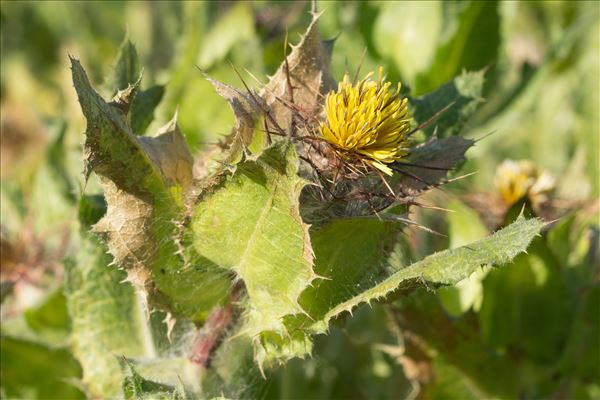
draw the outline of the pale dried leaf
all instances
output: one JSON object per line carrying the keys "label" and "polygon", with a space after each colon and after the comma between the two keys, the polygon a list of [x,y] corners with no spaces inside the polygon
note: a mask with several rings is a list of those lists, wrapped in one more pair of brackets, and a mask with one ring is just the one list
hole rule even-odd
{"label": "pale dried leaf", "polygon": [[[275,74],[260,92],[261,97],[264,98],[279,126],[285,129],[291,125],[293,111],[289,109],[289,103],[293,103],[300,111],[310,115],[318,114],[323,100],[322,96],[334,88],[335,82],[329,71],[332,47],[333,42],[325,42],[321,40],[318,25],[319,15],[315,15],[298,45],[292,47],[292,51],[287,58],[287,66],[285,60]],[[292,88],[292,94],[289,89],[290,84]]]}

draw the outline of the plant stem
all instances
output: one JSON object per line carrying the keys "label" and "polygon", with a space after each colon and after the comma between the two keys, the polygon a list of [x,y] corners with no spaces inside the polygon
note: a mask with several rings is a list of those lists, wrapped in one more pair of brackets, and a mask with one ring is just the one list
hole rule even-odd
{"label": "plant stem", "polygon": [[238,310],[237,303],[243,292],[243,285],[240,282],[231,289],[227,303],[222,306],[217,306],[212,310],[203,326],[199,330],[194,342],[190,359],[194,363],[199,364],[206,368],[210,365],[210,360],[220,344],[227,330],[237,318],[239,314]]}

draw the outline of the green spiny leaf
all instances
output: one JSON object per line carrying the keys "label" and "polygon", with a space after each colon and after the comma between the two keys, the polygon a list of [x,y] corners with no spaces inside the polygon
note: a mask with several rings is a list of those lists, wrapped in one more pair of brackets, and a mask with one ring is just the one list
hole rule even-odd
{"label": "green spiny leaf", "polygon": [[[229,286],[229,280],[221,273],[209,268],[186,265],[177,237],[180,232],[185,200],[191,187],[193,161],[175,118],[160,130],[156,137],[137,137],[127,124],[126,113],[140,82],[118,93],[112,102],[107,103],[95,92],[79,62],[72,59],[73,80],[83,112],[87,120],[85,151],[85,169],[86,177],[93,171],[100,176],[108,206],[107,214],[92,228],[103,237],[116,262],[128,271],[128,279],[135,285],[149,294],[151,299],[177,313],[201,319],[215,303],[221,300]],[[198,282],[210,282],[208,289],[199,287]]]}
{"label": "green spiny leaf", "polygon": [[258,93],[250,93],[242,91],[217,81],[207,76],[208,80],[213,84],[218,94],[228,101],[236,117],[236,127],[224,144],[228,149],[228,153],[218,154],[224,163],[234,164],[240,161],[246,149],[253,143],[253,150],[259,149],[258,154],[265,147],[260,143],[264,138],[256,138],[258,132],[255,128],[258,118],[265,112],[269,113],[265,118],[265,124],[269,126],[269,130],[286,130],[292,125],[292,107],[307,113],[318,112],[321,105],[321,95],[333,88],[334,82],[329,70],[333,42],[323,42],[320,37],[318,26],[318,15],[314,17],[298,45],[294,46],[291,53],[281,65],[276,73]]}
{"label": "green spiny leaf", "polygon": [[476,72],[464,72],[431,92],[420,97],[410,99],[414,117],[418,124],[423,124],[435,117],[441,112],[438,118],[433,120],[424,130],[430,135],[435,131],[438,136],[445,137],[459,134],[470,116],[475,112],[479,104],[483,101],[482,94],[484,82],[484,69]]}
{"label": "green spiny leaf", "polygon": [[315,255],[315,272],[326,279],[319,279],[303,292],[300,298],[300,303],[309,315],[316,321],[320,320],[330,309],[332,304],[338,304],[353,294],[357,295],[389,275],[387,270],[388,264],[388,257],[391,253],[401,227],[399,223],[375,219],[355,218],[335,220],[312,234],[311,238]]}
{"label": "green spiny leaf", "polygon": [[[145,314],[132,287],[121,282],[126,278],[125,272],[109,266],[111,258],[106,249],[93,235],[82,231],[80,248],[75,258],[66,264],[66,276],[65,291],[72,327],[72,348],[83,369],[83,383],[89,392],[99,397],[114,397],[119,395],[122,371],[117,358],[121,356],[150,356],[153,352],[150,341],[146,336]],[[92,210],[96,207],[84,197],[81,201],[84,215],[101,214]]]}
{"label": "green spiny leaf", "polygon": [[315,277],[312,267],[312,251],[306,225],[300,219],[298,197],[306,182],[297,176],[298,160],[293,144],[285,139],[271,146],[255,161],[248,161],[238,164],[236,171],[217,188],[204,194],[196,206],[191,225],[193,231],[195,249],[201,258],[233,272],[244,281],[250,299],[249,316],[252,323],[248,328],[250,336],[264,330],[282,331],[281,317],[304,312],[298,303],[298,296]]}
{"label": "green spiny leaf", "polygon": [[407,162],[413,165],[401,165],[402,162],[398,163],[398,170],[391,179],[391,184],[396,190],[405,195],[416,196],[434,187],[440,186],[444,181],[450,171],[455,168],[465,160],[465,153],[475,142],[472,140],[458,136],[439,139],[433,138],[412,150]]}
{"label": "green spiny leaf", "polygon": [[[381,243],[377,241],[372,245],[376,248],[354,254],[351,262],[335,254],[353,254],[357,245],[353,240],[339,241],[326,247],[325,264],[332,263],[328,270],[332,275],[328,276],[334,282],[344,282],[342,289],[331,290],[331,285],[338,284],[327,282],[308,289],[301,295],[301,304],[315,314],[292,316],[286,318],[285,323],[289,335],[271,337],[266,334],[261,335],[260,361],[270,362],[304,356],[303,350],[310,351],[310,335],[318,333],[323,333],[327,331],[330,320],[345,312],[349,312],[362,303],[369,303],[383,298],[400,289],[404,294],[418,287],[434,288],[457,283],[485,264],[502,265],[508,263],[519,253],[524,251],[543,226],[543,222],[536,219],[526,219],[522,217],[509,226],[484,239],[466,246],[433,254],[418,262],[398,270],[387,277],[382,276],[382,268],[375,266],[370,277],[366,272],[359,277],[356,282],[345,282],[344,276],[349,272],[344,270],[343,265],[358,265],[349,271],[362,269],[366,271],[372,252],[383,252]],[[333,226],[323,228],[323,234],[340,229],[345,225],[339,222],[332,222]],[[315,250],[320,248],[319,240],[328,240],[325,235],[320,238],[317,233],[314,237]],[[314,265],[319,265],[318,254]],[[387,259],[394,259],[392,255]],[[356,286],[360,285],[360,292]]]}
{"label": "green spiny leaf", "polygon": [[465,278],[483,265],[502,265],[508,263],[518,254],[526,250],[528,246],[544,225],[542,221],[535,219],[527,219],[520,217],[516,222],[488,237],[469,245],[436,253],[395,273],[388,278],[360,294],[330,309],[323,319],[325,322],[345,311],[349,311],[361,303],[368,302],[382,298],[394,291],[400,289],[410,289],[418,286],[435,287],[454,284]]}
{"label": "green spiny leaf", "polygon": [[358,295],[390,275],[388,268],[391,263],[388,259],[392,252],[400,227],[399,223],[365,218],[351,218],[334,220],[311,234],[311,240],[315,254],[315,272],[324,278],[315,280],[300,296],[300,303],[307,314],[286,319],[289,333],[282,335],[272,332],[268,332],[261,335],[256,357],[259,364],[269,365],[296,357],[302,357],[312,351],[312,341],[305,329],[322,320],[329,310],[334,306],[353,296]]}
{"label": "green spiny leaf", "polygon": [[[131,108],[128,118],[132,131],[136,134],[143,134],[154,118],[154,112],[163,97],[164,91],[164,85],[156,85],[146,89],[140,90],[136,93],[131,102]],[[125,89],[139,79],[142,72],[139,63],[139,58],[135,46],[130,40],[128,36],[126,36],[120,47],[114,69],[114,74],[112,80],[110,89],[113,94]]]}
{"label": "green spiny leaf", "polygon": [[171,386],[159,383],[146,379],[139,374],[131,363],[126,361],[127,366],[130,374],[123,380],[123,392],[125,400],[182,400],[191,399],[191,395],[187,393],[181,385],[176,387]]}
{"label": "green spiny leaf", "polygon": [[137,51],[134,44],[130,40],[127,35],[120,46],[114,69],[114,73],[111,84],[111,89],[113,94],[128,87],[132,83],[136,81],[140,75],[141,71]]}
{"label": "green spiny leaf", "polygon": [[206,75],[206,79],[212,84],[216,92],[228,102],[236,118],[236,125],[232,132],[226,139],[225,144],[228,150],[221,158],[223,158],[222,162],[229,164],[235,164],[241,161],[247,147],[252,143],[257,119],[265,106],[260,104],[261,100],[257,94],[240,90],[220,82]]}

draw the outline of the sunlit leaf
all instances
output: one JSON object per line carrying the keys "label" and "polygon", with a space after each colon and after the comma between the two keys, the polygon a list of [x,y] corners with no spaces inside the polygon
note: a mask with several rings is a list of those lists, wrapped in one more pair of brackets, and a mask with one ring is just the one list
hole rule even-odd
{"label": "sunlit leaf", "polygon": [[83,369],[83,384],[89,392],[102,397],[114,397],[119,395],[123,372],[119,362],[119,356],[150,356],[153,352],[152,344],[147,337],[146,315],[131,285],[122,281],[126,278],[126,273],[110,265],[112,258],[103,244],[90,233],[86,232],[90,223],[102,213],[102,204],[98,205],[84,197],[81,201],[81,211],[83,226],[80,248],[74,259],[66,263],[66,284],[65,291],[72,328],[72,349]]}
{"label": "sunlit leaf", "polygon": [[[280,128],[285,130],[290,126],[293,114],[290,108],[290,104],[309,115],[317,110],[321,103],[321,95],[326,93],[334,87],[335,82],[329,70],[333,41],[323,41],[319,32],[317,15],[313,19],[299,43],[291,48],[292,50],[274,75],[260,92]],[[277,128],[271,125],[271,129]]]}
{"label": "sunlit leaf", "polygon": [[[93,171],[100,176],[108,206],[107,213],[93,228],[105,241],[117,264],[128,271],[128,280],[149,296],[150,300],[160,297],[161,306],[167,306],[172,311],[201,319],[215,303],[220,300],[229,286],[229,279],[210,268],[185,268],[186,261],[181,253],[177,238],[180,233],[184,204],[191,188],[193,160],[175,119],[163,127],[155,137],[139,137],[134,135],[126,120],[126,111],[138,86],[130,86],[116,95],[114,101],[107,103],[92,88],[83,69],[78,61],[72,60],[73,78],[81,106],[87,121],[85,150],[85,172],[87,177]],[[201,290],[196,283],[203,281],[211,282],[210,290]]]}
{"label": "sunlit leaf", "polygon": [[[310,334],[323,333],[327,330],[330,320],[345,312],[350,312],[362,303],[368,303],[383,299],[396,291],[404,294],[419,287],[433,288],[457,283],[485,265],[502,265],[508,263],[518,254],[524,251],[543,226],[543,222],[536,219],[526,219],[521,217],[514,223],[490,236],[469,245],[433,254],[422,260],[386,276],[375,266],[371,276],[358,282],[360,290],[356,288],[356,282],[345,286],[341,296],[338,291],[327,290],[331,285],[323,284],[314,289],[308,289],[301,297],[303,304],[312,304],[312,310],[320,310],[318,314],[288,318],[286,322],[290,336],[263,336],[261,358],[270,363],[277,360],[303,356],[302,350],[310,351]],[[369,258],[374,250],[381,249],[381,243],[377,242],[374,249],[353,256],[351,264],[364,268],[370,264]],[[335,248],[328,248],[329,254],[349,254],[357,245],[351,241],[338,241]],[[343,276],[353,271],[346,271],[342,268],[333,267],[327,270],[338,274],[327,277],[334,281],[343,280]],[[341,258],[332,258],[330,262],[348,266],[348,262]],[[313,245],[318,248],[316,239]]]}
{"label": "sunlit leaf", "polygon": [[287,141],[280,141],[265,151],[257,160],[240,163],[232,176],[226,178],[222,184],[204,193],[195,207],[192,223],[195,249],[201,258],[222,268],[233,272],[244,281],[250,299],[248,313],[252,323],[248,327],[251,337],[263,330],[282,330],[281,318],[286,315],[304,312],[298,303],[298,296],[315,277],[312,267],[312,250],[307,226],[303,224],[299,214],[299,193],[306,183],[297,176],[298,159],[293,145]]}
{"label": "sunlit leaf", "polygon": [[[453,315],[458,316],[472,307],[476,310],[480,308],[483,296],[483,287],[481,282],[488,272],[488,268],[483,268],[462,281],[458,282],[455,286],[446,288],[439,291],[439,295],[440,299],[447,311]],[[448,213],[448,235],[450,239],[450,247],[455,248],[483,238],[488,234],[488,231],[479,218],[477,212],[457,200],[453,200],[447,207],[454,212]]]}
{"label": "sunlit leaf", "polygon": [[387,58],[392,58],[408,85],[412,85],[417,74],[427,69],[434,57],[443,21],[442,2],[436,1],[429,1],[425,2],[385,2],[381,4],[378,16],[373,27],[373,42],[379,53]]}

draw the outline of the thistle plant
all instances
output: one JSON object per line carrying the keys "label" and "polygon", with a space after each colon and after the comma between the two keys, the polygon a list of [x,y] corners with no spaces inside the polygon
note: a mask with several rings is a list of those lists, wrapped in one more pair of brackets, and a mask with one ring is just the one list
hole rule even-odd
{"label": "thistle plant", "polygon": [[[135,102],[143,92],[138,76],[130,76],[111,101],[103,99],[92,87],[79,60],[71,59],[73,81],[87,124],[84,152],[86,179],[92,172],[99,176],[107,207],[104,217],[100,201],[91,229],[103,239],[103,245],[84,228],[82,238],[90,247],[90,259],[79,259],[68,269],[70,313],[76,322],[73,334],[74,351],[83,368],[83,384],[92,396],[140,398],[208,398],[222,394],[231,398],[253,397],[275,368],[293,358],[311,355],[314,335],[327,333],[331,323],[364,303],[385,302],[391,293],[406,295],[417,287],[433,288],[458,282],[485,264],[502,265],[524,250],[543,225],[539,220],[522,218],[479,242],[431,255],[410,265],[400,252],[405,226],[416,223],[409,218],[411,207],[422,205],[419,196],[456,178],[451,176],[474,141],[445,133],[458,132],[480,99],[483,72],[465,73],[436,91],[419,98],[403,97],[399,83],[393,91],[380,70],[376,81],[371,73],[357,83],[344,76],[336,92],[334,78],[329,71],[332,43],[321,41],[316,14],[301,40],[285,58],[276,74],[256,91],[240,75],[241,90],[205,76],[230,105],[237,121],[229,137],[197,157],[205,168],[194,179],[191,173],[194,161],[175,117],[154,136],[139,136],[130,123],[154,112]],[[114,346],[108,336],[116,333],[96,331],[79,305],[106,292],[86,283],[85,267],[106,277],[108,288],[134,286],[137,295],[110,292],[131,310],[146,310],[145,318],[117,318],[135,342],[146,344],[129,353],[124,345]],[[419,143],[410,136],[434,124],[441,113],[455,123],[439,130],[443,137],[428,135]],[[464,89],[460,104],[447,88],[458,82]],[[114,303],[96,311],[111,316],[115,311]],[[116,265],[105,265],[104,245]],[[81,208],[90,206],[84,197]],[[115,351],[126,359],[115,359]]]}
{"label": "thistle plant", "polygon": [[549,196],[555,190],[555,178],[549,173],[541,169],[532,162],[528,160],[506,160],[496,168],[495,184],[497,189],[505,203],[510,206],[526,197],[536,207],[548,200]]}
{"label": "thistle plant", "polygon": [[557,184],[555,176],[529,160],[515,160],[507,159],[497,166],[494,177],[494,190],[486,193],[473,193],[463,196],[464,201],[478,213],[489,229],[494,230],[512,221],[518,215],[523,212],[534,215],[547,221],[557,220],[573,209],[581,205],[579,201],[575,200],[568,201],[559,197],[556,188]]}

